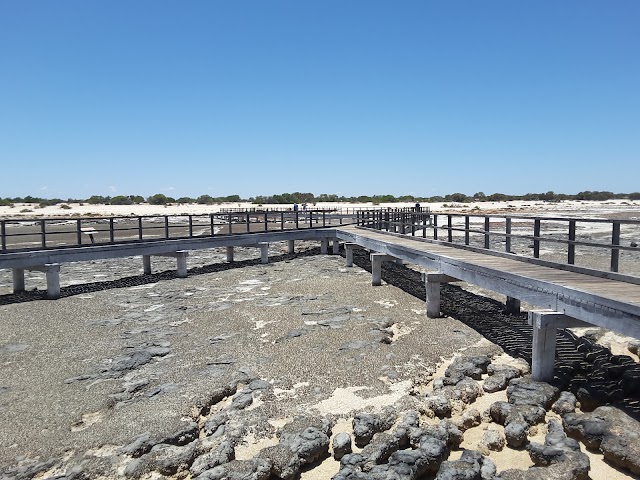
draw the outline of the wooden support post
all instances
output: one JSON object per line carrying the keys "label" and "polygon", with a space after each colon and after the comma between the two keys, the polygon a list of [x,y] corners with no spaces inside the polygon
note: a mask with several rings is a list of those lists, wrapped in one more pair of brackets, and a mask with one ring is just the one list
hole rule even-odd
{"label": "wooden support post", "polygon": [[570,242],[574,242],[576,238],[576,220],[569,220],[569,228],[568,239],[570,243],[568,245],[568,256],[567,263],[571,265],[575,264],[575,244]]}
{"label": "wooden support post", "polygon": [[184,251],[177,251],[175,255],[176,255],[177,269],[177,274],[178,278],[185,278],[188,276],[187,265],[187,261],[188,251],[182,250]]}
{"label": "wooden support post", "polygon": [[46,248],[46,222],[43,218],[43,220],[40,220],[41,234],[41,244],[42,248]]}
{"label": "wooden support post", "polygon": [[513,297],[507,296],[504,312],[510,314],[519,314],[521,310],[521,303],[519,299]]}
{"label": "wooden support post", "polygon": [[553,380],[553,375],[555,359],[556,331],[556,327],[542,327],[539,320],[544,313],[531,311],[528,316],[533,327],[532,367],[532,375],[534,380],[547,382]]}
{"label": "wooden support post", "polygon": [[548,311],[530,311],[528,314],[529,323],[533,328],[532,369],[532,376],[535,381],[543,381],[548,382],[553,380],[553,376],[555,357],[556,335],[557,328],[569,328],[589,326],[588,323],[569,317],[560,312]]}
{"label": "wooden support post", "polygon": [[152,274],[151,273],[151,256],[149,255],[143,255],[143,274],[148,275]]}
{"label": "wooden support post", "polygon": [[325,254],[326,255],[328,251],[328,247],[329,239],[327,238],[322,238],[321,241],[321,254]]}
{"label": "wooden support post", "polygon": [[438,239],[438,215],[436,214],[434,214],[433,219],[433,239],[436,240]]}
{"label": "wooden support post", "polygon": [[294,244],[294,240],[288,240],[288,253],[291,254],[295,253]]}
{"label": "wooden support post", "polygon": [[339,240],[336,238],[332,240],[332,254],[336,255],[339,254]]}
{"label": "wooden support post", "polygon": [[269,263],[269,258],[268,251],[269,243],[265,242],[258,243],[258,245],[260,249],[261,255],[261,264],[265,264]]}
{"label": "wooden support post", "polygon": [[507,253],[511,253],[511,246],[512,240],[511,242],[512,221],[511,217],[506,217],[505,234],[505,250]]}
{"label": "wooden support post", "polygon": [[347,243],[349,242],[345,243],[346,266],[347,267],[353,267],[353,251],[354,249],[357,245],[353,243]]}
{"label": "wooden support post", "polygon": [[469,233],[470,227],[470,217],[467,215],[465,215],[465,232],[464,236],[465,240],[465,245],[469,245],[470,241],[470,231]]}
{"label": "wooden support post", "polygon": [[165,215],[164,218],[164,231],[165,239],[169,239],[169,221],[168,216]]}
{"label": "wooden support post", "polygon": [[25,288],[25,280],[24,269],[20,268],[12,268],[13,286],[13,294],[17,293],[24,292]]}
{"label": "wooden support post", "polygon": [[227,246],[226,248],[226,252],[227,262],[233,262],[234,260],[234,247],[232,246]]}
{"label": "wooden support post", "polygon": [[452,233],[452,215],[448,214],[450,215],[447,215],[447,240],[450,244],[451,243],[453,242]]}
{"label": "wooden support post", "polygon": [[55,263],[55,264],[45,264],[45,270],[47,286],[47,299],[56,299],[60,297],[60,264]]}
{"label": "wooden support post", "polygon": [[484,248],[486,249],[490,249],[490,218],[491,217],[485,216],[484,221]]}
{"label": "wooden support post", "polygon": [[371,253],[370,256],[372,272],[372,286],[381,286],[381,266],[383,259],[387,257],[387,255],[379,253]]}
{"label": "wooden support post", "polygon": [[76,241],[78,245],[82,245],[82,232],[81,228],[82,222],[80,219],[77,219],[76,222]]}
{"label": "wooden support post", "polygon": [[540,244],[540,239],[539,239],[541,232],[541,223],[540,219],[535,219],[534,222],[534,250],[533,255],[534,253],[534,258],[539,258]]}
{"label": "wooden support post", "polygon": [[[612,246],[620,246],[620,222],[614,220],[612,228]],[[620,250],[616,248],[612,248],[611,253],[611,261],[610,270],[613,272],[618,272],[619,264],[619,256]]]}

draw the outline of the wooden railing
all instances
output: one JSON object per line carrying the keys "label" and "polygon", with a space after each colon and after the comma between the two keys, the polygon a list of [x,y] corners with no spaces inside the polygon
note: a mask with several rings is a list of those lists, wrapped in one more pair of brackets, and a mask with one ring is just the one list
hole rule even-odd
{"label": "wooden railing", "polygon": [[[608,269],[613,272],[618,272],[620,267],[620,252],[640,253],[640,220],[556,217],[490,215],[451,213],[426,214],[421,212],[386,212],[363,212],[358,217],[358,225],[374,229],[389,231],[441,241],[445,243],[466,245],[484,249],[495,249],[501,247],[495,243],[504,243],[504,252],[523,254],[514,251],[516,244],[522,249],[530,250],[533,258],[541,258],[541,247],[544,243],[566,245],[565,264],[576,265],[576,247],[583,249],[595,249],[608,252]],[[587,225],[600,227],[599,229],[580,232],[579,226],[586,230]],[[594,236],[606,236],[607,240],[593,240]]]}
{"label": "wooden railing", "polygon": [[0,229],[1,253],[107,244],[149,241],[167,239],[178,239],[291,229],[316,228],[346,224],[355,222],[355,214],[335,215],[325,211],[274,211],[254,212],[245,210],[232,213],[215,213],[200,215],[133,216],[117,217],[10,219],[0,219]]}

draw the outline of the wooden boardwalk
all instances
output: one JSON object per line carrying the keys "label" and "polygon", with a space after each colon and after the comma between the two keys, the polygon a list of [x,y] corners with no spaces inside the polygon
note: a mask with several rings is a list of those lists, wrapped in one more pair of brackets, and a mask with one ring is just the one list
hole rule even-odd
{"label": "wooden boardwalk", "polygon": [[529,313],[529,320],[533,328],[532,367],[534,378],[545,380],[553,377],[556,329],[580,326],[599,326],[640,339],[640,282],[638,277],[628,277],[615,273],[588,270],[570,271],[566,265],[536,264],[530,259],[511,254],[481,251],[416,237],[352,226],[341,226],[334,228],[305,229],[181,239],[170,239],[109,245],[98,245],[0,254],[0,268],[12,269],[14,292],[24,291],[24,270],[39,270],[46,273],[48,298],[58,298],[60,294],[59,272],[61,264],[74,261],[88,261],[103,258],[142,256],[145,273],[151,273],[151,255],[176,256],[178,277],[187,276],[187,255],[190,250],[227,247],[227,261],[233,261],[233,246],[260,246],[262,263],[268,262],[268,243],[288,241],[291,254],[294,240],[316,240],[321,242],[321,253],[328,253],[329,242],[333,241],[333,252],[337,253],[338,241],[345,241],[348,266],[356,244],[371,251],[373,285],[380,285],[381,262],[400,260],[421,266],[430,272],[425,274],[425,282],[428,316],[437,317],[440,312],[440,286],[441,282],[464,281],[507,296],[507,311],[518,312],[521,300],[541,309]]}
{"label": "wooden boardwalk", "polygon": [[379,276],[380,261],[398,259],[421,266],[435,273],[425,275],[427,296],[427,313],[435,317],[439,312],[439,288],[441,282],[461,280],[506,295],[509,303],[519,306],[521,300],[544,310],[529,312],[529,318],[534,330],[533,361],[532,367],[535,378],[547,380],[553,377],[553,368],[556,328],[584,326],[597,326],[613,330],[640,339],[640,285],[623,281],[620,275],[613,279],[530,263],[515,255],[492,255],[409,236],[356,227],[342,227],[337,230],[338,238],[376,252],[371,256],[373,277]]}

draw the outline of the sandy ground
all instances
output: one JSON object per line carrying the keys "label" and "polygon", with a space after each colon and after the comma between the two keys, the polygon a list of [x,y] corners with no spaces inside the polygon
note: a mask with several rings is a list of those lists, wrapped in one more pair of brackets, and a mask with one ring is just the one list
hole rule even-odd
{"label": "sandy ground", "polygon": [[[429,207],[434,212],[454,212],[474,214],[505,213],[525,215],[530,214],[559,214],[573,216],[605,217],[619,213],[628,214],[629,219],[640,219],[640,201],[619,200],[599,201],[579,201],[570,200],[559,202],[531,201],[496,202],[474,202],[459,204],[449,202],[422,204],[423,207]],[[164,215],[193,214],[204,214],[215,213],[225,208],[258,208],[256,204],[243,202],[214,205],[184,204],[158,205],[141,204],[137,205],[115,205],[65,204],[72,208],[66,209],[59,205],[40,207],[36,204],[16,204],[12,207],[8,206],[0,206],[0,218],[12,218],[92,216]],[[309,205],[309,208],[332,208],[413,207],[415,203],[383,203],[376,205],[369,203],[327,203],[319,202],[314,206]],[[292,205],[272,204],[262,204],[263,208],[275,209],[292,208]]]}
{"label": "sandy ground", "polygon": [[[64,471],[64,465],[89,452],[111,452],[147,430],[159,438],[180,428],[212,391],[246,371],[272,384],[273,390],[255,402],[241,417],[248,427],[235,455],[240,459],[250,459],[262,448],[276,443],[275,430],[299,413],[332,415],[337,422],[332,432],[350,431],[353,414],[362,411],[379,411],[385,406],[414,407],[412,392],[418,384],[429,390],[429,380],[441,375],[454,357],[463,353],[483,352],[498,356],[495,361],[514,361],[459,318],[426,319],[423,301],[390,283],[372,289],[370,274],[360,267],[344,268],[344,259],[336,256],[284,255],[286,245],[271,245],[272,264],[259,265],[254,249],[237,249],[235,266],[226,264],[224,250],[198,251],[189,257],[190,277],[177,280],[172,259],[153,260],[155,275],[142,277],[140,257],[65,265],[62,277],[63,298],[54,302],[39,300],[33,292],[20,301],[12,301],[10,271],[0,271],[0,466],[4,468],[52,458],[57,462],[51,472]],[[130,352],[149,347],[167,349],[150,361],[118,374],[108,368]],[[525,450],[506,449],[488,454],[500,469],[526,468],[532,464]],[[592,478],[636,478],[611,467],[600,454],[589,452]],[[599,202],[597,215],[632,215],[640,204],[619,202]],[[340,464],[331,458],[301,474],[302,479],[327,479],[336,473]],[[476,448],[485,429],[501,427],[486,420],[465,433],[463,448]],[[600,339],[613,353],[629,355],[626,338],[607,332]],[[78,213],[125,214],[112,207],[74,206],[61,214]],[[485,395],[469,406],[484,413],[494,401],[506,399],[504,391]],[[565,212],[585,213],[579,203],[537,204],[544,213],[561,204]],[[135,214],[167,214],[173,207],[135,206]],[[44,275],[30,271],[26,284],[31,288],[46,289]],[[469,295],[503,301],[503,297],[462,284]],[[172,213],[210,213],[212,207],[192,205]],[[533,431],[532,441],[544,441],[545,428]],[[133,384],[139,385],[128,398],[117,396]],[[16,209],[0,208],[2,218],[13,217]],[[48,217],[57,206],[34,210]],[[302,252],[316,245],[299,245]]]}

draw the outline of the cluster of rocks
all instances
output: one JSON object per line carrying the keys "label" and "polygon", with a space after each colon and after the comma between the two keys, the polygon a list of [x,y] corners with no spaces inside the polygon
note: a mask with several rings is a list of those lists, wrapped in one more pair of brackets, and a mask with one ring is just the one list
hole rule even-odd
{"label": "cluster of rocks", "polygon": [[[312,468],[332,455],[341,464],[333,480],[411,480],[430,476],[438,480],[471,479],[486,480],[589,479],[590,459],[581,450],[580,442],[589,449],[602,452],[609,462],[636,474],[640,473],[640,436],[637,422],[614,407],[601,407],[590,413],[576,413],[577,400],[574,395],[545,383],[532,381],[523,364],[505,365],[492,364],[486,355],[458,358],[447,368],[444,377],[434,379],[432,394],[415,394],[416,403],[422,408],[401,413],[389,406],[378,413],[361,412],[352,418],[352,433],[341,432],[333,436],[334,417],[299,416],[275,432],[277,444],[262,448],[250,459],[236,459],[236,450],[251,429],[257,428],[245,414],[256,398],[271,394],[271,383],[245,374],[213,393],[206,404],[195,406],[193,421],[188,422],[178,431],[162,437],[145,432],[110,456],[94,456],[87,454],[71,463],[57,479],[87,479],[102,475],[140,478],[153,472],[166,476],[177,475],[202,480],[278,479],[293,480],[304,469]],[[526,470],[512,468],[498,473],[489,453],[506,447],[526,448],[534,465]],[[457,459],[449,459],[452,451],[459,450],[465,432],[486,422],[504,426],[504,435],[500,429],[487,428],[477,450],[464,449]],[[483,394],[495,392],[497,388],[506,389],[507,401],[493,402],[486,413],[469,407]],[[43,462],[9,472],[9,478],[23,479],[32,478],[52,468],[50,463]],[[528,436],[531,427],[546,423],[547,433],[543,444],[530,442]],[[554,412],[562,421],[547,417],[547,412]]]}

